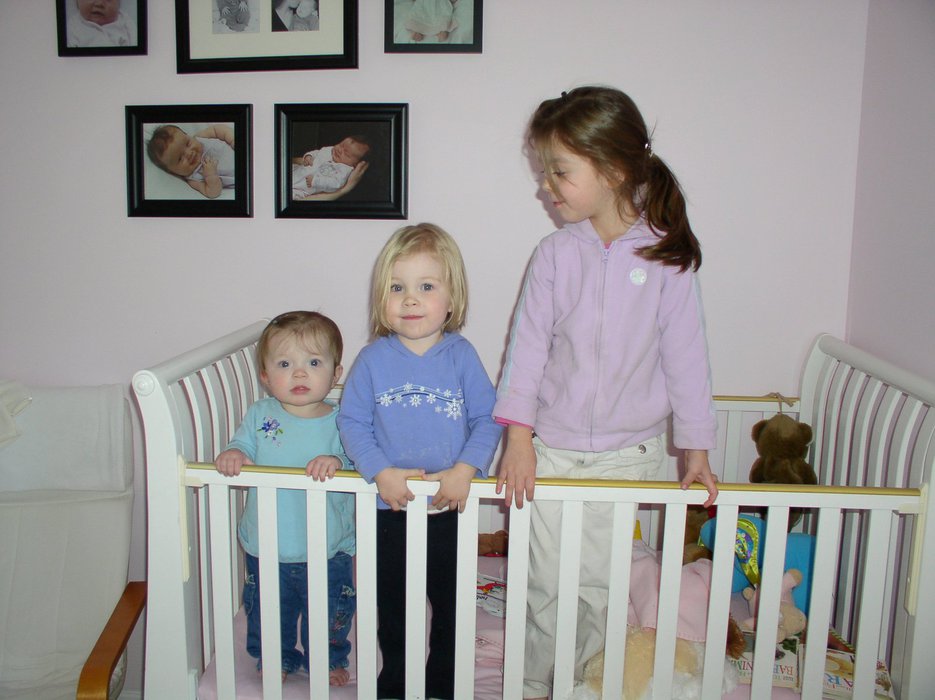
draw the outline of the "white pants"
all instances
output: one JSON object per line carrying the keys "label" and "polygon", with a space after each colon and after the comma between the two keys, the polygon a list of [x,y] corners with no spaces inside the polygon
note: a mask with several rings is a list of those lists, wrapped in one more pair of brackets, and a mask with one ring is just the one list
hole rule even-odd
{"label": "white pants", "polygon": [[[551,686],[554,661],[556,616],[560,562],[559,549],[562,514],[562,503],[533,500],[530,504],[531,516],[524,683],[524,698],[548,697]],[[608,592],[608,569],[613,519],[613,504],[584,502],[575,666],[575,676],[579,678],[585,662],[604,646]],[[536,438],[534,444],[537,456],[536,477],[593,479],[648,480],[655,479],[668,458],[663,435],[634,446],[614,451],[596,453],[549,448]]]}

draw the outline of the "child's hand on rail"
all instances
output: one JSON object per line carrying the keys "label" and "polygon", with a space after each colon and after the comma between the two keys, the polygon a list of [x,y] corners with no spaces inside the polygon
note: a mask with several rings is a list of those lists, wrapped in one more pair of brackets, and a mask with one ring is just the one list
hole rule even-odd
{"label": "child's hand on rail", "polygon": [[435,507],[439,509],[447,508],[452,509],[457,508],[458,512],[463,512],[470,491],[471,481],[477,474],[477,470],[473,466],[460,462],[447,469],[439,472],[424,474],[423,480],[440,482],[439,488],[431,503]]}
{"label": "child's hand on rail", "polygon": [[215,465],[218,472],[226,476],[236,476],[240,474],[241,470],[244,465],[251,465],[254,463],[244,453],[236,449],[228,449],[219,454],[215,461]]}
{"label": "child's hand on rail", "polygon": [[504,502],[508,508],[515,499],[517,508],[523,508],[524,499],[531,501],[534,495],[536,468],[536,454],[532,442],[532,429],[524,425],[510,424],[507,429],[506,446],[498,468],[496,492],[504,494]]}
{"label": "child's hand on rail", "polygon": [[687,489],[692,482],[699,482],[707,488],[709,496],[703,506],[707,508],[714,504],[718,494],[717,477],[710,469],[707,450],[685,450],[686,466],[686,473],[680,484],[682,489]]}
{"label": "child's hand on rail", "polygon": [[409,502],[413,501],[415,496],[406,484],[406,479],[422,477],[425,473],[423,469],[403,469],[395,467],[387,467],[378,473],[374,479],[380,496],[390,507],[393,511],[397,511],[407,506]]}
{"label": "child's hand on rail", "polygon": [[308,463],[305,471],[306,475],[316,480],[323,482],[327,479],[333,478],[335,474],[343,465],[340,459],[333,455],[319,455]]}

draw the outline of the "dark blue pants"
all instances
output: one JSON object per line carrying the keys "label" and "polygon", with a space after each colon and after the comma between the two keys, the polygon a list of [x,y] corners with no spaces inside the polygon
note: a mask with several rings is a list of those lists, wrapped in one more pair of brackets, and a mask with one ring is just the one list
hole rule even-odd
{"label": "dark blue pants", "polygon": [[[280,605],[280,628],[283,672],[292,673],[302,668],[308,671],[311,665],[308,650],[308,595],[306,563],[279,563]],[[351,645],[347,638],[356,608],[356,593],[353,583],[353,559],[345,553],[339,553],[328,561],[329,670],[347,667]],[[243,591],[243,600],[247,621],[247,651],[254,658],[261,659],[259,563],[257,558],[245,553],[247,576]],[[301,649],[297,648],[297,631],[301,619]]]}

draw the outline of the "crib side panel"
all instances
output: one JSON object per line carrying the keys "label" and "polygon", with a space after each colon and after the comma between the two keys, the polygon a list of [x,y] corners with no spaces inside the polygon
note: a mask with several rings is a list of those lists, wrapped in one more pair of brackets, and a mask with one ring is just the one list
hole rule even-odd
{"label": "crib side panel", "polygon": [[[265,323],[260,322],[195,349],[158,366],[134,374],[133,387],[143,426],[147,478],[148,528],[148,587],[145,680],[147,693],[155,697],[194,698],[199,677],[212,650],[213,636],[202,631],[211,629],[212,603],[209,590],[202,589],[203,571],[212,565],[199,542],[207,537],[204,494],[184,488],[184,461],[210,461],[225,446],[248,405],[262,395],[255,368],[255,343]],[[235,558],[238,551],[231,545]]]}
{"label": "crib side panel", "polygon": [[[929,488],[935,466],[935,385],[825,334],[816,341],[802,377],[802,419],[812,425],[816,435],[809,454],[821,483],[861,487],[866,486]],[[924,659],[935,643],[935,614],[928,605],[916,605],[911,596],[910,581],[928,591],[935,582],[935,538],[928,536],[925,547],[920,540],[932,525],[920,514],[901,519],[890,535],[891,555],[885,562],[887,576],[880,603],[886,612],[880,635],[880,657],[888,661],[894,681],[903,694],[935,684],[935,669]],[[857,512],[845,513],[836,576],[838,587],[833,622],[845,636],[856,634],[857,578],[867,566],[878,567],[882,560],[867,547],[869,521]]]}

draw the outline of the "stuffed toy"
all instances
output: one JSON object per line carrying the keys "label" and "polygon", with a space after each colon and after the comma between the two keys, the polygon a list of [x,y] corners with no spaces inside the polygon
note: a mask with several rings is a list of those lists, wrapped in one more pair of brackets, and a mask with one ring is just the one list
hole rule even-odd
{"label": "stuffed toy", "polygon": [[689,505],[687,510],[683,554],[683,566],[701,559],[712,559],[712,552],[700,540],[701,529],[703,525],[711,516],[711,509],[706,509],[701,506]]}
{"label": "stuffed toy", "polygon": [[478,534],[478,554],[481,556],[505,556],[508,552],[508,533],[504,530],[500,530],[495,533],[482,533]]}
{"label": "stuffed toy", "polygon": [[[732,582],[732,593],[742,592],[744,588],[758,586],[761,577],[760,566],[765,542],[766,522],[760,518],[749,514],[742,514],[738,518],[735,542],[734,568]],[[813,535],[792,532],[788,534],[784,562],[784,570],[796,569],[802,574],[802,583],[794,588],[792,594],[796,607],[808,615],[808,603],[810,594],[811,574],[814,557],[815,539]],[[713,551],[717,522],[717,518],[711,518],[702,525],[700,539],[703,544]]]}
{"label": "stuffed toy", "polygon": [[[642,629],[628,626],[625,651],[623,686],[623,700],[641,700],[652,697],[652,675],[654,662],[656,630],[652,629]],[[674,671],[672,681],[672,693],[670,697],[674,700],[693,700],[701,697],[701,687],[704,658],[704,643],[676,638]],[[581,680],[581,687],[576,690],[572,697],[582,700],[586,698],[603,698],[604,652],[600,651],[585,664]],[[730,693],[737,685],[738,675],[736,667],[725,658],[722,694]],[[743,646],[742,632],[736,632],[740,637],[741,651]]]}
{"label": "stuffed toy", "polygon": [[[788,569],[782,577],[779,616],[779,622],[776,637],[777,644],[805,630],[807,621],[805,613],[796,606],[791,592],[802,582],[802,573],[796,569]],[[748,631],[755,631],[759,600],[759,589],[748,587],[743,590],[743,596],[748,601],[750,616],[740,623],[741,628]]]}
{"label": "stuffed toy", "polygon": [[[627,624],[623,697],[628,700],[650,696],[654,660],[656,632],[654,628],[658,617],[660,579],[661,571],[657,552],[640,542],[634,542]],[[712,564],[711,560],[701,560],[682,567],[672,697],[687,700],[700,697],[707,619],[707,603],[709,595]],[[736,670],[726,657],[738,658],[744,650],[745,642],[742,631],[734,619],[729,617],[725,660],[724,692],[730,692],[737,683]],[[575,698],[601,697],[604,663],[603,650],[586,661],[579,690],[574,694]]]}
{"label": "stuffed toy", "polygon": [[817,484],[817,477],[813,468],[805,459],[808,447],[813,435],[810,425],[799,422],[784,414],[777,414],[766,420],[762,420],[753,425],[752,436],[759,456],[754,462],[750,470],[749,479],[751,483],[800,484]]}

